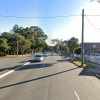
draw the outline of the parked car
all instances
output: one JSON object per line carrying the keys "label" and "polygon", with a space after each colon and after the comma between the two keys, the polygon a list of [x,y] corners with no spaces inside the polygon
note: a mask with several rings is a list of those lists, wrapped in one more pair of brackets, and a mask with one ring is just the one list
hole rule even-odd
{"label": "parked car", "polygon": [[41,55],[37,55],[34,57],[34,61],[43,61],[43,56]]}
{"label": "parked car", "polygon": [[98,53],[92,53],[91,56],[92,57],[100,58],[100,54]]}

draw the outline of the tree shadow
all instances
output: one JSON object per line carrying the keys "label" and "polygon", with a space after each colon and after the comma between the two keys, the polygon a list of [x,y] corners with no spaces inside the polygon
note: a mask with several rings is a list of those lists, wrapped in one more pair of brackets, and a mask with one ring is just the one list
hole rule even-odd
{"label": "tree shadow", "polygon": [[67,62],[66,58],[65,60],[56,60],[59,62]]}
{"label": "tree shadow", "polygon": [[[50,67],[54,65],[56,63],[47,63],[45,64],[41,63],[33,62],[34,64],[26,66],[23,67],[15,71],[26,70],[30,69],[43,68]],[[32,62],[31,61],[31,63],[32,63]]]}
{"label": "tree shadow", "polygon": [[[14,66],[12,67],[2,68],[0,69],[0,73],[1,75],[3,71],[16,69],[17,68],[23,65],[21,64],[19,65]],[[34,60],[31,60],[27,61],[23,61],[19,63],[31,62],[29,63],[34,63]]]}
{"label": "tree shadow", "polygon": [[4,68],[0,69],[0,73],[4,72],[3,71],[16,69],[17,68],[20,66],[21,66],[23,65],[19,65],[12,67],[8,68]]}
{"label": "tree shadow", "polygon": [[33,79],[21,82],[17,83],[4,86],[0,87],[0,89],[6,88],[18,85],[27,83],[38,80],[43,79],[50,77],[51,77],[64,73],[77,69],[79,68],[77,67],[78,68],[74,68],[67,70],[56,73],[49,75],[41,77],[40,77]]}
{"label": "tree shadow", "polygon": [[95,76],[94,73],[91,72],[87,69],[89,68],[83,68],[83,69],[79,74],[79,76]]}

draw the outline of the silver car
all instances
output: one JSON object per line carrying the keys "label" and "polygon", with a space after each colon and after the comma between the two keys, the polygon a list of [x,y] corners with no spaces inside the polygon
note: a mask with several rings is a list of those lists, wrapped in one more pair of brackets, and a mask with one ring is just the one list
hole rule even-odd
{"label": "silver car", "polygon": [[41,55],[37,55],[34,57],[34,61],[43,61],[43,56]]}

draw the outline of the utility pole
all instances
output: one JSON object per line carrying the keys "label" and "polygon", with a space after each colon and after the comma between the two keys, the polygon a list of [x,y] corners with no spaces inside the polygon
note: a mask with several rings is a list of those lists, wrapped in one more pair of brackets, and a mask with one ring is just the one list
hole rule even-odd
{"label": "utility pole", "polygon": [[18,55],[18,37],[17,39],[17,57]]}
{"label": "utility pole", "polygon": [[82,45],[81,52],[81,66],[83,66],[84,62],[84,8],[82,11],[82,40],[81,47]]}
{"label": "utility pole", "polygon": [[61,56],[62,54],[62,38],[61,40]]}

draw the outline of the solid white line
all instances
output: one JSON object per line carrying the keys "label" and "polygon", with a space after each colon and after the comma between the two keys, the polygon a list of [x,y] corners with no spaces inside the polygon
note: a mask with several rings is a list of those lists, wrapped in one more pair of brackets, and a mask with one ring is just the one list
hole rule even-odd
{"label": "solid white line", "polygon": [[80,99],[77,93],[76,92],[75,90],[74,92],[78,100],[80,100]]}
{"label": "solid white line", "polygon": [[27,65],[31,62],[28,62],[23,65],[19,67],[7,72],[1,75],[0,74],[0,79],[4,77],[17,70],[21,68],[25,65]]}
{"label": "solid white line", "polygon": [[31,62],[28,62],[23,65],[27,65]]}
{"label": "solid white line", "polygon": [[60,62],[59,65],[61,66]]}
{"label": "solid white line", "polygon": [[0,75],[0,79],[4,77],[13,72],[15,71],[13,70],[10,71],[4,74]]}

